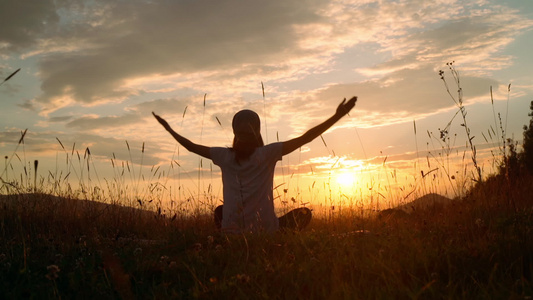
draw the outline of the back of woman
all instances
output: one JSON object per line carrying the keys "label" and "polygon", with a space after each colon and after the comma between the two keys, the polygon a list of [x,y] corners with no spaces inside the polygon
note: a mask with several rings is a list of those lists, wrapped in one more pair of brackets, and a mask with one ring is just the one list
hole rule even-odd
{"label": "back of woman", "polygon": [[278,219],[274,211],[272,186],[276,162],[282,159],[282,143],[275,143],[261,147],[257,147],[247,160],[236,161],[235,152],[232,148],[211,147],[211,158],[214,164],[218,165],[222,170],[223,192],[224,203],[223,207],[222,230],[230,233],[253,232],[263,231],[270,232],[278,230],[279,226]]}

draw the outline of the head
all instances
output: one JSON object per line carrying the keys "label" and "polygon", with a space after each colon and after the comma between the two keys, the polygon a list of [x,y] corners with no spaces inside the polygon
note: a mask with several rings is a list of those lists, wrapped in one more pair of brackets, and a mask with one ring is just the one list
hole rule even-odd
{"label": "head", "polygon": [[248,158],[253,153],[256,148],[264,145],[260,132],[260,119],[257,113],[250,110],[242,110],[237,112],[233,118],[232,124],[234,135],[233,148],[236,153],[236,159],[239,160]]}

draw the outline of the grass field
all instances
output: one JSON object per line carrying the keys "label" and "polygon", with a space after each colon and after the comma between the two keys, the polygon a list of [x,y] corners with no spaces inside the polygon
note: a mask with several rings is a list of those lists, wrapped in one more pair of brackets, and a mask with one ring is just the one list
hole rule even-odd
{"label": "grass field", "polygon": [[327,218],[315,218],[304,232],[281,232],[269,235],[224,236],[215,231],[210,215],[171,219],[151,212],[119,206],[36,193],[4,195],[1,201],[0,296],[4,299],[41,298],[178,298],[200,298],[367,299],[371,298],[472,299],[502,298],[529,299],[533,294],[531,280],[533,248],[532,230],[533,226],[533,178],[528,174],[510,180],[504,176],[497,176],[477,186],[467,196],[448,205],[414,211],[410,214],[393,214],[359,217],[356,211]]}

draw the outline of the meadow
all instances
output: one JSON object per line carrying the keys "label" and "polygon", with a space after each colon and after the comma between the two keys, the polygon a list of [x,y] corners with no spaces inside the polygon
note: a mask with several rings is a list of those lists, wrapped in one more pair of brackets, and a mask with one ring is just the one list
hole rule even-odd
{"label": "meadow", "polygon": [[354,211],[331,218],[315,218],[303,232],[280,232],[275,234],[226,236],[215,231],[210,215],[172,219],[153,212],[35,193],[1,196],[0,293],[3,299],[83,298],[122,299],[258,298],[362,299],[389,298],[412,299],[529,299],[533,292],[531,282],[533,239],[532,176],[527,174],[509,182],[505,176],[491,178],[489,183],[476,186],[469,195],[451,205],[417,210],[408,215],[395,214],[360,217]]}
{"label": "meadow", "polygon": [[[198,203],[185,207],[187,212],[163,210],[157,203],[157,189],[153,189],[153,202],[147,203],[126,192],[120,181],[106,182],[106,186],[92,186],[90,190],[118,190],[113,198],[101,199],[99,193],[73,190],[62,182],[69,174],[49,174],[48,180],[31,180],[28,169],[18,176],[2,177],[0,203],[0,299],[329,299],[531,299],[533,295],[532,275],[533,267],[533,163],[533,120],[524,130],[524,144],[519,152],[511,141],[503,139],[503,156],[497,156],[498,172],[484,176],[476,164],[476,151],[469,134],[464,113],[463,120],[469,137],[473,171],[464,180],[469,182],[467,192],[448,202],[414,207],[406,206],[408,212],[396,210],[363,210],[355,205],[333,213],[316,214],[309,227],[300,232],[279,232],[272,234],[224,235],[215,229],[211,213]],[[456,102],[460,112],[464,111],[459,95]]]}

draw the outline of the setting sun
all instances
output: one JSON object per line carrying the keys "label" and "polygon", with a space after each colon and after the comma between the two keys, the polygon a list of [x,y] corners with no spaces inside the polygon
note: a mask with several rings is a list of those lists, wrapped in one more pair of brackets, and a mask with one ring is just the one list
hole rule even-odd
{"label": "setting sun", "polygon": [[350,188],[354,186],[355,185],[356,177],[354,173],[352,172],[346,171],[344,171],[341,173],[336,174],[336,182],[342,187],[346,188]]}

